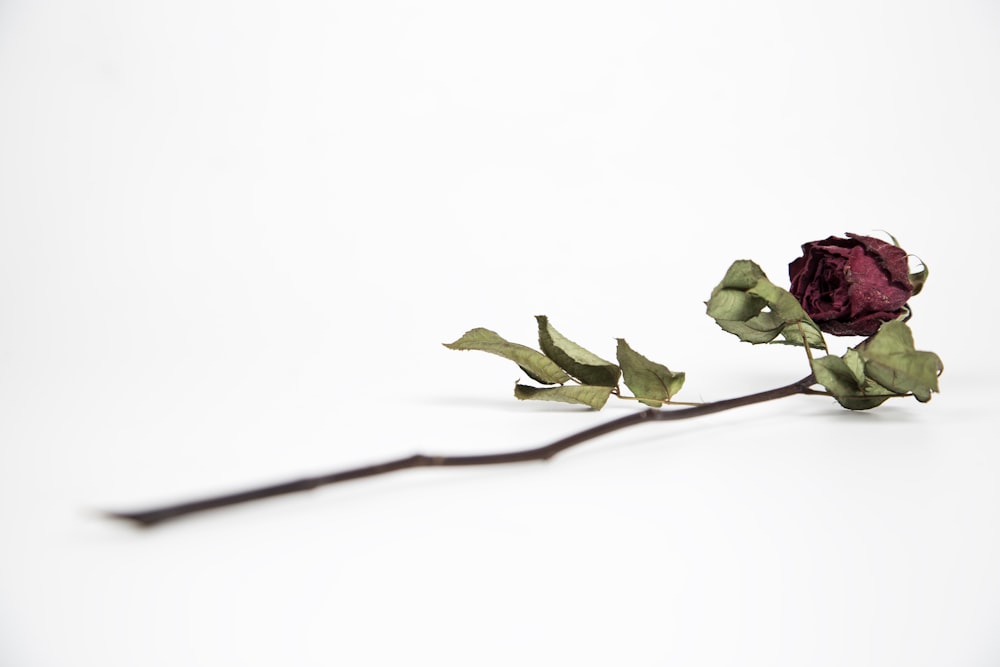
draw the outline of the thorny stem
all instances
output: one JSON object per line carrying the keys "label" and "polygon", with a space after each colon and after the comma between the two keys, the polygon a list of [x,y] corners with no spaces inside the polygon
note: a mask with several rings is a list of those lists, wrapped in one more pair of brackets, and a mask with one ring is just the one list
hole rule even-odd
{"label": "thorny stem", "polygon": [[550,459],[561,452],[576,445],[637,424],[655,421],[672,421],[693,418],[799,394],[814,395],[827,395],[812,388],[816,378],[811,374],[796,382],[782,387],[740,397],[701,404],[673,411],[663,411],[651,408],[629,414],[570,435],[544,446],[502,453],[458,456],[433,456],[418,454],[385,462],[287,482],[230,494],[137,512],[107,512],[107,517],[131,522],[140,527],[150,527],[169,520],[205,511],[276,496],[311,490],[319,487],[411,468],[490,465]]}

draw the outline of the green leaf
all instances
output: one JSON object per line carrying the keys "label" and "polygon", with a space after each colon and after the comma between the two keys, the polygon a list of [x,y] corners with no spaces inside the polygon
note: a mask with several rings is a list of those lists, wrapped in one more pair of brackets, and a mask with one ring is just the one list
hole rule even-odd
{"label": "green leaf", "polygon": [[764,276],[748,293],[761,298],[765,300],[770,310],[770,315],[776,326],[782,326],[781,335],[787,343],[803,345],[803,336],[811,348],[826,349],[824,338],[819,328],[806,313],[797,299],[789,292],[772,283]]}
{"label": "green leaf", "polygon": [[755,344],[767,343],[772,342],[782,329],[783,323],[767,311],[745,321],[731,320],[717,320],[717,324],[724,330],[738,336],[741,340]]}
{"label": "green leaf", "polygon": [[[808,346],[819,349],[826,349],[825,341],[819,328],[805,312],[792,294],[769,281],[760,267],[750,260],[738,260],[731,265],[722,281],[713,291],[709,300],[706,304],[708,313],[722,329],[738,336],[741,340],[755,344],[773,342]],[[785,340],[775,341],[780,336]]]}
{"label": "green leaf", "polygon": [[707,304],[707,311],[710,316],[719,321],[746,321],[758,315],[767,305],[766,301],[749,293],[744,289],[725,288],[720,290],[718,287]]}
{"label": "green leaf", "polygon": [[516,383],[514,395],[518,400],[542,400],[585,405],[599,411],[606,403],[613,388],[608,386],[574,385],[555,387],[539,388]]}
{"label": "green leaf", "polygon": [[599,357],[566,338],[550,325],[547,316],[537,316],[540,346],[543,352],[570,375],[585,385],[591,385],[613,387],[617,385],[620,374],[620,367]]}
{"label": "green leaf", "polygon": [[631,348],[624,339],[618,338],[617,359],[621,367],[624,383],[641,402],[652,407],[660,407],[681,389],[685,379],[684,372],[672,372],[665,366],[651,361]]}
{"label": "green leaf", "polygon": [[858,386],[862,386],[868,379],[865,374],[864,366],[864,362],[859,353],[853,348],[848,348],[844,356],[842,357],[855,382]]}
{"label": "green leaf", "polygon": [[762,269],[755,263],[749,260],[739,260],[732,263],[722,281],[713,291],[710,299],[707,303],[708,314],[718,321],[746,321],[759,314],[767,304],[764,299],[747,293],[751,289],[756,286],[759,280],[766,277]]}
{"label": "green leaf", "polygon": [[814,359],[812,365],[814,374],[818,382],[824,386],[844,408],[854,410],[864,410],[876,407],[895,394],[859,373],[860,356],[853,350],[849,350],[845,358],[828,355]]}
{"label": "green leaf", "polygon": [[943,370],[943,363],[935,353],[915,350],[911,331],[903,321],[893,320],[883,324],[875,335],[856,348],[865,365],[865,374],[879,384],[899,394],[912,393],[921,403],[930,400],[932,392],[938,392],[938,377]]}
{"label": "green leaf", "polygon": [[742,291],[748,290],[754,287],[760,279],[767,277],[761,267],[751,260],[737,260],[732,263],[719,286],[721,288],[734,289]]}
{"label": "green leaf", "polygon": [[526,346],[507,341],[493,331],[483,328],[474,328],[452,343],[445,343],[445,347],[455,350],[478,350],[496,355],[517,363],[524,372],[535,381],[545,384],[561,384],[571,379],[557,364],[540,352]]}
{"label": "green leaf", "polygon": [[874,336],[855,348],[848,349],[844,357],[826,356],[813,360],[813,371],[816,378],[844,407],[854,410],[862,410],[876,407],[890,397],[912,395],[924,402],[930,399],[932,392],[938,391],[937,377],[944,368],[937,354],[914,350],[912,335],[907,325],[900,320],[884,323]]}

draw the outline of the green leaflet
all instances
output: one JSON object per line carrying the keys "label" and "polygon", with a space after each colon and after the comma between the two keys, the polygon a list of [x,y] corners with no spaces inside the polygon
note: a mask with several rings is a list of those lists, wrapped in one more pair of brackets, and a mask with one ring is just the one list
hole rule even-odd
{"label": "green leaflet", "polygon": [[514,395],[518,400],[542,400],[585,405],[599,411],[608,400],[612,390],[610,386],[571,385],[556,387],[538,388],[526,385],[516,384]]}
{"label": "green leaflet", "polygon": [[848,348],[845,354],[842,358],[855,383],[860,387],[867,381],[865,374],[864,362],[859,353],[853,348]]}
{"label": "green leaflet", "polygon": [[538,326],[540,347],[544,354],[554,361],[571,376],[585,385],[616,387],[621,372],[618,366],[599,357],[566,338],[550,325],[545,315],[536,316]]}
{"label": "green leaflet", "polygon": [[866,410],[876,407],[895,394],[863,375],[863,365],[857,352],[851,349],[844,358],[831,355],[824,356],[813,360],[813,371],[817,381],[829,391],[843,407],[852,410]]}
{"label": "green leaflet", "polygon": [[790,292],[773,284],[765,277],[760,280],[748,293],[764,299],[770,309],[770,313],[775,320],[780,320],[782,328],[780,332],[786,343],[803,345],[803,336],[810,347],[820,349],[826,349],[825,341],[819,328],[806,313],[798,301]]}
{"label": "green leaflet", "polygon": [[733,289],[745,291],[755,286],[759,280],[767,277],[762,269],[754,262],[750,260],[737,260],[730,265],[722,282],[716,289],[723,288]]}
{"label": "green leaflet", "polygon": [[[710,298],[706,303],[708,313],[721,328],[738,336],[741,340],[755,344],[773,342],[800,345],[808,344],[811,348],[826,349],[825,341],[819,328],[804,311],[798,301],[792,294],[769,281],[760,267],[750,260],[738,260],[731,265],[721,283],[714,289]],[[784,340],[774,341],[780,335]]]}
{"label": "green leaflet", "polygon": [[915,350],[911,332],[904,322],[896,320],[884,323],[876,334],[855,348],[849,349],[843,357],[828,355],[814,360],[812,365],[816,380],[829,391],[843,407],[854,410],[863,410],[876,407],[890,397],[912,395],[922,402],[930,400],[932,392],[938,392],[937,379],[943,369],[941,359],[934,353]]}
{"label": "green leaflet", "polygon": [[903,321],[893,320],[883,324],[875,335],[856,348],[865,365],[865,374],[884,387],[900,394],[912,393],[920,402],[930,401],[932,392],[938,392],[938,377],[943,370],[943,363],[935,353],[915,350],[912,334],[908,326]]}
{"label": "green leaflet", "polygon": [[545,384],[561,384],[570,380],[569,375],[553,361],[541,353],[529,347],[507,341],[493,331],[483,328],[474,328],[452,343],[445,343],[445,347],[455,350],[477,350],[491,353],[517,363],[525,373],[535,381]]}
{"label": "green leaflet", "polygon": [[681,389],[686,375],[682,372],[672,372],[665,366],[651,361],[631,348],[623,338],[617,338],[617,360],[621,367],[624,382],[629,389],[642,403],[654,407],[660,407]]}

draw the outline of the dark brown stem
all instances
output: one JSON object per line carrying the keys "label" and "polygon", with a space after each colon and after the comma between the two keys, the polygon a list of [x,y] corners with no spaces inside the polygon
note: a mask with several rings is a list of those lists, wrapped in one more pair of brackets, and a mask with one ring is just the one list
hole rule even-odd
{"label": "dark brown stem", "polygon": [[489,465],[550,459],[566,449],[606,434],[645,422],[682,420],[799,394],[826,394],[811,389],[816,379],[810,375],[801,380],[779,388],[735,398],[718,401],[672,411],[665,411],[652,408],[630,414],[587,429],[540,447],[503,453],[460,456],[431,456],[418,454],[377,464],[282,483],[231,494],[138,512],[108,512],[108,517],[132,522],[138,526],[149,527],[169,520],[204,511],[271,497],[315,489],[319,487],[411,468]]}

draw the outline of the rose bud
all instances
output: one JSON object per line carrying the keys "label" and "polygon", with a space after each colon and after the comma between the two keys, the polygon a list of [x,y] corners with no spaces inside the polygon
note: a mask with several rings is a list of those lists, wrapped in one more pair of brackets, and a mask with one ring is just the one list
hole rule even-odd
{"label": "rose bud", "polygon": [[804,255],[789,264],[790,292],[797,298],[806,312],[823,331],[836,335],[871,335],[877,332],[882,323],[899,317],[914,288],[910,281],[907,253],[899,247],[876,238],[848,233],[846,238],[830,237],[824,240],[805,243],[802,247]]}

